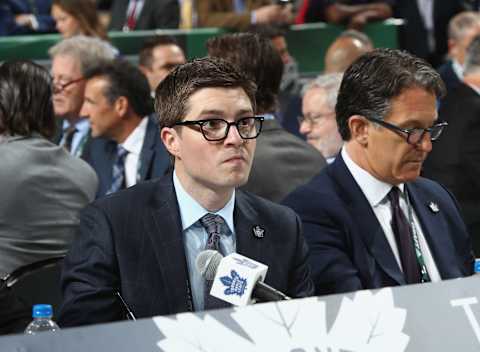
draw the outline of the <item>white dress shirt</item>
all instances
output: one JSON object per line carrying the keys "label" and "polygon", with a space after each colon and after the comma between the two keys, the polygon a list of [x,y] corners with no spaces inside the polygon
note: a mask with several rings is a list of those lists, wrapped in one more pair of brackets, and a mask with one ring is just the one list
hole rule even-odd
{"label": "white dress shirt", "polygon": [[122,144],[121,143],[122,147],[128,151],[125,161],[125,183],[126,187],[130,187],[136,184],[139,179],[140,160],[140,156],[144,141],[148,122],[148,118],[144,117],[136,128],[132,132]]}
{"label": "white dress shirt", "polygon": [[[341,153],[343,159],[348,169],[364,194],[373,210],[382,228],[388,242],[392,250],[400,269],[403,271],[398,248],[391,225],[392,213],[390,203],[387,196],[393,186],[377,179],[359,166],[350,158],[344,146]],[[413,207],[410,207],[412,216],[410,223],[413,222],[419,240],[422,253],[428,273],[432,282],[437,282],[441,280],[439,272],[432,255]],[[409,212],[404,191],[405,185],[401,184],[397,186],[400,190],[400,206],[407,219],[409,219]]]}

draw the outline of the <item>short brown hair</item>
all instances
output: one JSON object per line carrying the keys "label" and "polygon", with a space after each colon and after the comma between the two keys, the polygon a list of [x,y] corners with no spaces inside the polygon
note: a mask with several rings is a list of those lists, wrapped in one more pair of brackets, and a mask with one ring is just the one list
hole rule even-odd
{"label": "short brown hair", "polygon": [[187,104],[190,97],[197,91],[203,88],[242,88],[248,97],[252,105],[253,110],[256,110],[255,96],[256,90],[256,86],[254,82],[236,69],[231,63],[221,59],[208,57],[193,60],[176,67],[159,85],[156,90],[155,105],[155,109],[158,115],[160,130],[164,127],[172,127],[177,122],[181,121],[186,115],[188,108]]}

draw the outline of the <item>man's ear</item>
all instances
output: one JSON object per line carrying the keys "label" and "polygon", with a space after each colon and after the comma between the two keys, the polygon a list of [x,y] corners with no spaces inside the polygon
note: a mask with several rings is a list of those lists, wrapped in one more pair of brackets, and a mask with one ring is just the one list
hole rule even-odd
{"label": "man's ear", "polygon": [[114,107],[117,113],[122,117],[123,117],[126,115],[130,105],[128,99],[124,96],[119,96],[114,103]]}
{"label": "man's ear", "polygon": [[351,139],[354,140],[361,145],[366,146],[368,142],[369,129],[371,125],[366,119],[366,118],[360,115],[354,115],[349,118],[348,122],[348,126],[351,134]]}
{"label": "man's ear", "polygon": [[160,132],[160,137],[163,143],[170,154],[177,158],[178,157],[179,159],[181,150],[180,145],[180,138],[177,132],[174,128],[164,127]]}

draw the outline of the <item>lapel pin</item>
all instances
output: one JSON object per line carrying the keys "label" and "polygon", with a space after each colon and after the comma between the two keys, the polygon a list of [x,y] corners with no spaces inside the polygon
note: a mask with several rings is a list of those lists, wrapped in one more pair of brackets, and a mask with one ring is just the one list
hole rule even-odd
{"label": "lapel pin", "polygon": [[439,212],[439,208],[437,204],[434,202],[430,202],[428,206],[433,213],[437,213]]}
{"label": "lapel pin", "polygon": [[265,235],[265,230],[259,225],[255,225],[252,229],[252,230],[254,237],[259,238],[263,238]]}

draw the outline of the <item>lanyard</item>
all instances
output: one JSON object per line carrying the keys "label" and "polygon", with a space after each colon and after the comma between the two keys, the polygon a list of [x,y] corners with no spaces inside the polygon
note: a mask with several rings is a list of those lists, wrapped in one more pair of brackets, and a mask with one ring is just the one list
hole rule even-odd
{"label": "lanyard", "polygon": [[430,282],[431,280],[427,270],[423,254],[420,245],[419,238],[416,227],[413,220],[413,213],[411,205],[406,186],[405,186],[404,190],[408,211],[408,217],[409,225],[411,230],[413,245],[414,245],[417,262],[420,268],[421,279],[421,283]]}

